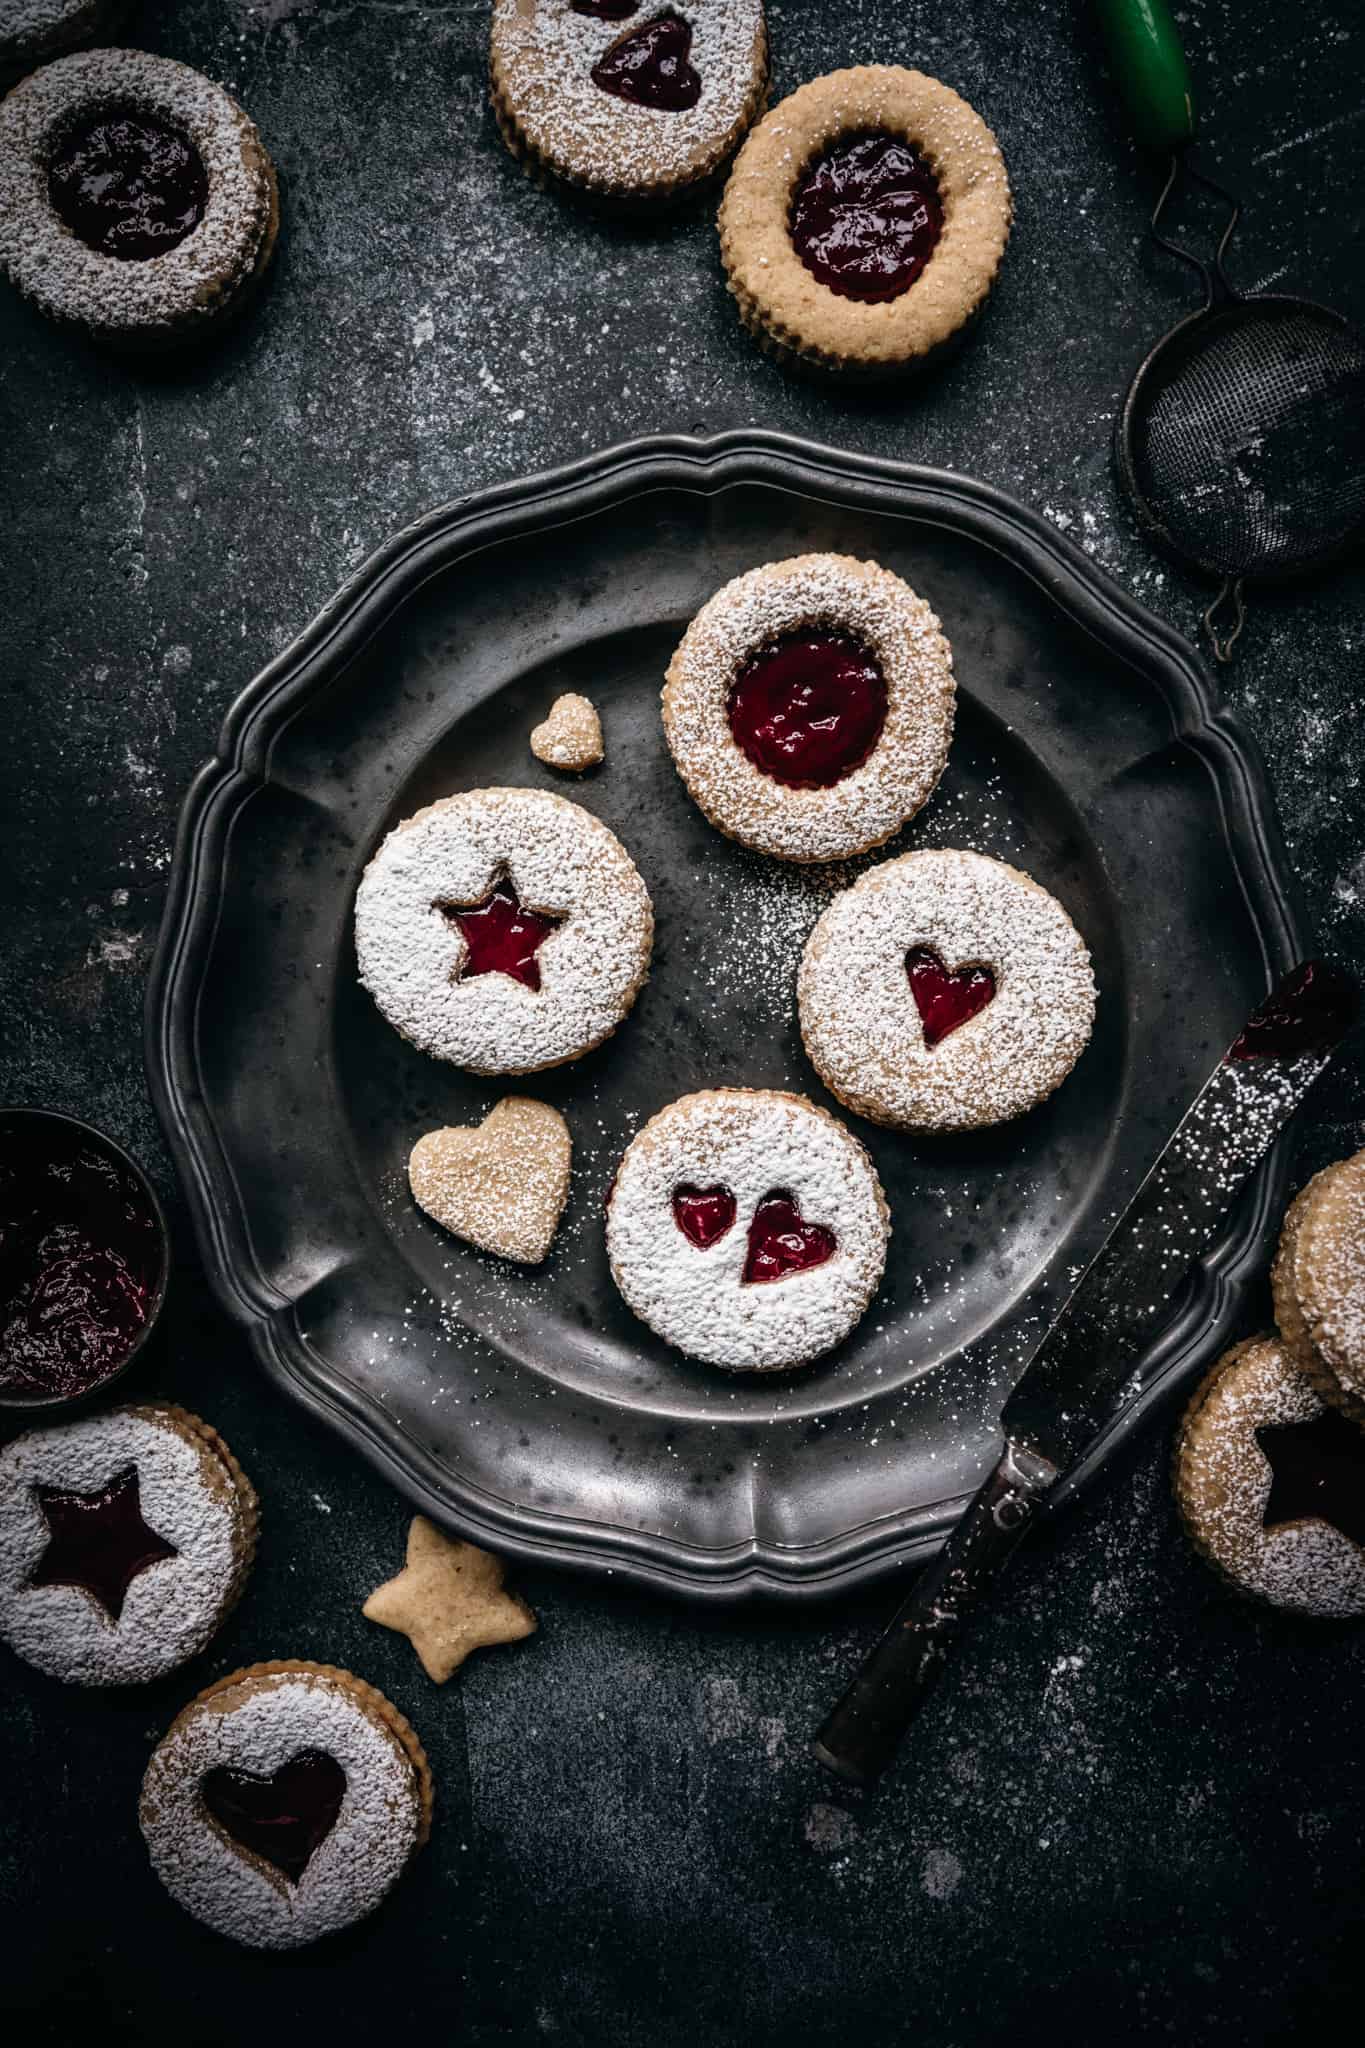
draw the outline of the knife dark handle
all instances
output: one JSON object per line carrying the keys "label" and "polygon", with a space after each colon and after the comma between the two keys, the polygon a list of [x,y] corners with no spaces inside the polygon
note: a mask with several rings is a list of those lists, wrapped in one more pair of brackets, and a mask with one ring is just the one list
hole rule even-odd
{"label": "knife dark handle", "polygon": [[812,1751],[819,1762],[846,1782],[870,1786],[888,1764],[917,1709],[933,1688],[959,1631],[990,1590],[998,1573],[1023,1537],[1060,1474],[1051,1462],[1028,1447],[1008,1441],[1000,1462],[968,1506],[940,1555],[924,1569],[893,1621],[814,1740]]}

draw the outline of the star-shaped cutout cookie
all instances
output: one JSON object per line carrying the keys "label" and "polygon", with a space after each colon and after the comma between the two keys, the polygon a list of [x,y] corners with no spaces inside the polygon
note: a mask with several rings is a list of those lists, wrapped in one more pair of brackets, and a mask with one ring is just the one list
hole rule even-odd
{"label": "star-shaped cutout cookie", "polygon": [[471,1545],[449,1538],[424,1516],[415,1517],[410,1527],[405,1570],[371,1594],[362,1611],[368,1619],[408,1636],[428,1676],[444,1684],[474,1649],[519,1640],[535,1632],[536,1618],[525,1602],[503,1588],[504,1565],[500,1559]]}

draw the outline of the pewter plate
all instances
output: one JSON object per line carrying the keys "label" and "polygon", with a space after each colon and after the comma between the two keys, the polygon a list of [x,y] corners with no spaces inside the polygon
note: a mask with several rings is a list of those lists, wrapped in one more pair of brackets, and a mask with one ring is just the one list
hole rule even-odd
{"label": "pewter plate", "polygon": [[[982,484],[765,435],[647,439],[441,509],[385,546],[239,699],[186,803],[147,1011],[148,1070],[216,1291],[273,1380],[336,1426],[426,1511],[478,1542],[708,1596],[825,1593],[923,1556],[940,1541],[995,1454],[998,1407],[1061,1298],[1255,1000],[1301,949],[1282,850],[1259,757],[1187,644],[1113,585],[1048,523]],[[952,758],[938,794],[893,846],[969,846],[1020,864],[1061,898],[1091,946],[1101,993],[1095,1038],[1064,1088],[1027,1118],[982,1134],[925,1140],[857,1125],[886,1186],[895,1227],[884,1288],[841,1349],[794,1375],[734,1378],[689,1363],[632,1318],[606,1270],[600,1211],[614,1164],[638,1124],[679,1093],[715,1084],[792,1087],[828,1102],[801,1050],[792,983],[804,936],[830,894],[867,863],[809,872],[753,858],[709,829],[672,770],[658,719],[662,672],[687,620],[718,585],[745,568],[812,548],[871,556],[906,577],[940,614],[953,647],[961,701]],[[577,1064],[518,1084],[563,1108],[576,1137],[574,1191],[550,1261],[530,1274],[451,1241],[410,1203],[403,1163],[421,1131],[481,1119],[502,1090],[421,1055],[390,1030],[356,982],[351,911],[360,870],[393,823],[439,795],[495,782],[560,788],[603,818],[630,849],[652,892],[659,924],[652,976],[631,1017],[608,1045]],[[1130,1393],[1078,1478],[1096,1473],[1151,1407],[1183,1386],[1225,1338],[1273,1227],[1285,1179],[1282,1155],[1269,1162],[1149,1348]],[[595,775],[565,783],[532,759],[526,736],[558,693],[588,692],[603,713],[608,758]]]}

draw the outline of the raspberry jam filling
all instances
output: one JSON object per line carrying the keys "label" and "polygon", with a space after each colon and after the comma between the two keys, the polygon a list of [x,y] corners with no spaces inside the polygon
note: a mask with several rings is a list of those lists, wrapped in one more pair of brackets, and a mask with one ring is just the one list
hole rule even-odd
{"label": "raspberry jam filling", "polygon": [[208,178],[202,158],[187,135],[151,112],[104,110],[78,125],[61,141],[48,166],[49,199],[58,215],[71,232],[100,254],[126,260],[145,260],[172,250],[198,226],[208,201]]}
{"label": "raspberry jam filling", "polygon": [[124,1363],[150,1318],[161,1257],[159,1226],[139,1184],[120,1162],[98,1150],[80,1133],[34,1127],[21,1117],[6,1125],[0,1149],[0,1392],[10,1398],[75,1397],[98,1385]]}
{"label": "raspberry jam filling", "polygon": [[789,219],[790,238],[804,266],[834,294],[866,302],[889,301],[904,293],[924,271],[943,230],[943,210],[937,182],[929,164],[909,142],[882,130],[842,136],[808,166],[795,187]]}
{"label": "raspberry jam filling", "polygon": [[[632,104],[663,111],[684,111],[696,105],[701,95],[701,78],[689,61],[693,33],[690,24],[669,10],[613,43],[593,67],[590,77],[601,90]],[[600,5],[589,10],[608,19],[624,18]]]}
{"label": "raspberry jam filling", "polygon": [[47,1486],[36,1487],[36,1497],[49,1531],[49,1540],[29,1583],[35,1587],[66,1585],[89,1591],[116,1623],[120,1618],[130,1584],[146,1567],[178,1554],[176,1548],[148,1526],[142,1516],[136,1466],[129,1466],[100,1491],[88,1494]]}
{"label": "raspberry jam filling", "polygon": [[988,1005],[996,994],[996,981],[991,969],[977,964],[949,971],[936,952],[927,947],[916,947],[906,954],[906,967],[910,986],[921,1020],[926,1047],[932,1048]]}
{"label": "raspberry jam filling", "polygon": [[837,1246],[833,1232],[823,1225],[805,1223],[791,1193],[775,1189],[759,1202],[750,1226],[747,1255],[743,1275],[744,1283],[761,1283],[779,1280],[794,1272],[809,1269],[828,1261]]}
{"label": "raspberry jam filling", "polygon": [[758,651],[741,669],[729,695],[728,712],[731,733],[754,767],[785,786],[801,789],[828,788],[866,762],[880,738],[887,710],[887,688],[873,651],[852,635],[806,630],[784,636]]}
{"label": "raspberry jam filling", "polygon": [[209,1771],[200,1782],[200,1796],[208,1813],[232,1840],[277,1869],[296,1885],[314,1853],[334,1827],[347,1786],[343,1769],[327,1752],[304,1749],[270,1775],[258,1775],[235,1767],[219,1766]]}
{"label": "raspberry jam filling", "polygon": [[708,1249],[727,1233],[735,1221],[737,1207],[735,1195],[728,1189],[720,1185],[704,1188],[684,1183],[675,1190],[672,1199],[674,1217],[678,1227],[692,1244],[703,1250]]}
{"label": "raspberry jam filling", "polygon": [[1334,1410],[1329,1410],[1306,1423],[1262,1427],[1256,1431],[1257,1442],[1272,1467],[1272,1483],[1262,1520],[1266,1530],[1298,1519],[1313,1518],[1328,1522],[1354,1543],[1365,1546],[1365,1433]]}
{"label": "raspberry jam filling", "polygon": [[641,0],[571,0],[572,11],[578,14],[601,20],[616,22],[627,19],[638,11]]}
{"label": "raspberry jam filling", "polygon": [[462,980],[493,972],[506,974],[536,993],[541,989],[539,950],[547,937],[565,921],[563,917],[524,909],[509,876],[503,875],[495,882],[490,894],[477,904],[467,907],[440,900],[433,906],[454,923],[466,942],[466,956],[455,978]]}

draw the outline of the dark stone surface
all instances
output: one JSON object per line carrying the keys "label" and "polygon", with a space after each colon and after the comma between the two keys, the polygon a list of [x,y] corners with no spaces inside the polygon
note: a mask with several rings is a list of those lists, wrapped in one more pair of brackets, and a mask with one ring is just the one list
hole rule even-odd
{"label": "dark stone surface", "polygon": [[[199,1665],[146,1692],[108,1698],[63,1691],[6,1657],[0,1887],[7,1937],[1,2004],[25,2041],[449,2040],[602,2044],[1091,2041],[1334,2042],[1359,2036],[1365,1638],[1266,1619],[1233,1603],[1187,1551],[1167,1501],[1165,1440],[1027,1557],[875,1807],[844,1802],[804,1759],[803,1744],[886,1607],[884,1594],[830,1613],[708,1615],[543,1571],[520,1575],[543,1626],[534,1642],[484,1654],[438,1693],[400,1640],[362,1621],[359,1600],[400,1562],[404,1505],[326,1435],[267,1393],[202,1288],[185,1234],[167,1346],[144,1379],[219,1423],[265,1495],[265,1543],[249,1597]],[[760,424],[975,472],[1042,507],[1153,607],[1193,631],[1203,595],[1153,558],[1114,497],[1106,448],[1116,402],[1136,356],[1189,302],[1184,277],[1142,244],[1152,182],[1119,132],[1081,8],[863,4],[772,7],[777,89],[857,58],[915,61],[965,92],[998,131],[1015,183],[1019,223],[994,302],[970,349],[920,393],[873,403],[790,383],[753,351],[730,313],[705,217],[652,232],[605,227],[518,177],[483,106],[484,7],[357,0],[169,0],[135,9],[126,39],[188,59],[238,91],[279,160],[287,209],[278,272],[257,312],[195,368],[149,376],[104,363],[6,297],[0,312],[0,585],[4,590],[3,1094],[83,1112],[131,1143],[173,1192],[140,1075],[139,1002],[181,794],[232,696],[379,540],[432,502],[638,431]],[[181,1917],[147,1871],[133,1816],[148,1748],[189,1693],[235,1663],[285,1652],[353,1665],[412,1714],[438,1771],[441,1819],[431,1848],[375,1922],[288,1961],[240,1956]],[[1360,10],[1204,3],[1183,9],[1211,156],[1248,202],[1237,276],[1308,290],[1364,317]],[[1365,952],[1361,581],[1348,575],[1258,605],[1227,689],[1266,749],[1311,917],[1324,944],[1358,963]],[[1358,1047],[1319,1096],[1298,1175],[1365,1142],[1365,1064]]]}

